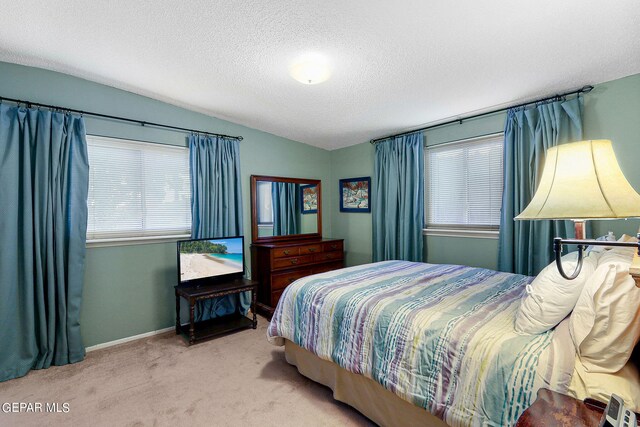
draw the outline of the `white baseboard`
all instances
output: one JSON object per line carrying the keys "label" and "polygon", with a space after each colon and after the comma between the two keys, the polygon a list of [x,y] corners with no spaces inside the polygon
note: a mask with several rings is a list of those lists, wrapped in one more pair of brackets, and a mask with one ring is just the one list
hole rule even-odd
{"label": "white baseboard", "polygon": [[85,349],[87,353],[94,351],[133,341],[164,333],[175,330],[175,326],[173,326],[157,330],[148,332],[124,338],[88,347]]}

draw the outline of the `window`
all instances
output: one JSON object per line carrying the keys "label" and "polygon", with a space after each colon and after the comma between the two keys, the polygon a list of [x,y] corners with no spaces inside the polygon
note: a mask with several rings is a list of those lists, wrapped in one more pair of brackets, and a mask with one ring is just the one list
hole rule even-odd
{"label": "window", "polygon": [[272,193],[272,182],[266,181],[257,181],[258,203],[258,226],[272,226],[273,224]]}
{"label": "window", "polygon": [[443,235],[465,235],[477,237],[496,237],[499,226],[503,183],[503,135],[499,134],[449,143],[427,148],[425,152],[425,163],[426,219],[427,227],[426,234]]}
{"label": "window", "polygon": [[87,136],[90,168],[88,206],[88,225],[87,236],[88,240],[120,239],[179,236],[189,235],[191,226],[189,157],[187,148],[174,146],[92,136]]}

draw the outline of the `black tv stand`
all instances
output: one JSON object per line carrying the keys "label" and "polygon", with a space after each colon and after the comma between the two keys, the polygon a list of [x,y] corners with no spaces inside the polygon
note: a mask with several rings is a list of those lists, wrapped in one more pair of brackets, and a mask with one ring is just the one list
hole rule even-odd
{"label": "black tv stand", "polygon": [[[241,278],[225,281],[221,281],[204,284],[190,285],[175,285],[176,309],[176,335],[183,334],[188,340],[189,345],[222,334],[242,329],[250,328],[257,329],[256,303],[258,282],[247,279]],[[251,306],[252,319],[239,313],[198,322],[195,322],[195,302],[233,294],[238,294],[246,291],[252,291]],[[180,319],[180,297],[184,298],[189,303],[189,324],[182,325]]]}

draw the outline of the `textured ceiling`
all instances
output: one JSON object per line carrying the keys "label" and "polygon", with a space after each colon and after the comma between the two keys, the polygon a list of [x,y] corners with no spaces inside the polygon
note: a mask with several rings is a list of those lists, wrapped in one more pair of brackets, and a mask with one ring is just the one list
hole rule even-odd
{"label": "textured ceiling", "polygon": [[[636,0],[493,0],[385,1],[363,0],[212,1],[128,0],[93,1],[69,0],[0,0],[0,60],[55,70],[127,90],[323,148],[335,149],[456,115],[626,76],[640,72],[640,3]],[[317,85],[301,85],[288,75],[289,65],[297,56],[311,50],[329,56],[334,71],[330,81]]]}

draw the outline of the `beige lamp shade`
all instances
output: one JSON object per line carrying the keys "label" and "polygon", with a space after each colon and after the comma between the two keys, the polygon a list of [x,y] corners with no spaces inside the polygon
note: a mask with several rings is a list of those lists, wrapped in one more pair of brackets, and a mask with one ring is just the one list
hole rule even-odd
{"label": "beige lamp shade", "polygon": [[622,172],[615,156],[610,140],[591,140],[559,145],[548,150],[542,176],[536,193],[528,206],[514,219],[521,220],[552,219],[607,219],[640,217],[640,196],[629,183]]}

